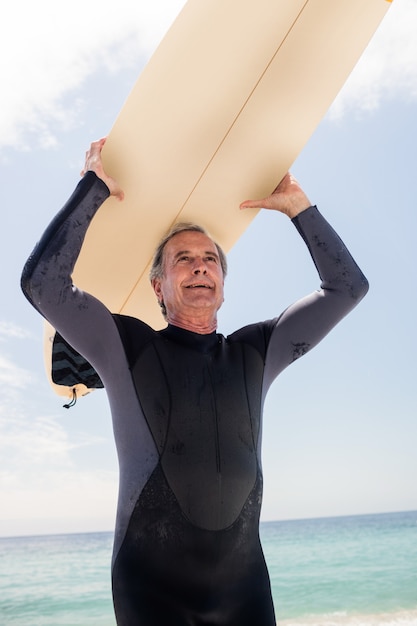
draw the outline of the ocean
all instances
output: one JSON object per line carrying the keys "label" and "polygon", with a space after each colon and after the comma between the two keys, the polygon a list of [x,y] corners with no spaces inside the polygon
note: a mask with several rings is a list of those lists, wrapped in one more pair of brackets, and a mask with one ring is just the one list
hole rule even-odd
{"label": "ocean", "polygon": [[[270,573],[278,626],[417,626],[417,512],[397,513],[261,523],[261,536]],[[111,599],[110,566],[113,533],[89,533],[15,538],[0,538],[0,626],[115,626]]]}

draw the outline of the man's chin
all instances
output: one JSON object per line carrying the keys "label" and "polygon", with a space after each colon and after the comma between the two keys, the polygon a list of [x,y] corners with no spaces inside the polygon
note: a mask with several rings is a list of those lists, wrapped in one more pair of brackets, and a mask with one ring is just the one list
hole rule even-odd
{"label": "man's chin", "polygon": [[200,297],[187,298],[184,302],[185,309],[191,309],[195,312],[201,311],[201,312],[206,314],[211,311],[216,314],[222,303],[215,299],[201,295]]}

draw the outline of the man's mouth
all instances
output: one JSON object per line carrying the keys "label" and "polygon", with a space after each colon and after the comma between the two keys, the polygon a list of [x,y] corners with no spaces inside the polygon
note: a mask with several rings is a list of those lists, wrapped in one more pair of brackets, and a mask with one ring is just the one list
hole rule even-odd
{"label": "man's mouth", "polygon": [[192,289],[200,288],[207,289],[211,289],[213,288],[209,285],[205,284],[191,284],[193,285],[189,285],[185,288]]}

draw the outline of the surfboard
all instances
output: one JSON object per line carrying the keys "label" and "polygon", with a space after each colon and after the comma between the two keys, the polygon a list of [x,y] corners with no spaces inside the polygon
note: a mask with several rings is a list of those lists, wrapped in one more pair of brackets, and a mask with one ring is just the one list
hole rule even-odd
{"label": "surfboard", "polygon": [[[228,252],[254,218],[256,211],[239,211],[241,200],[267,196],[291,166],[337,95],[390,6],[389,0],[226,0],[188,0],[137,80],[110,132],[102,154],[106,171],[119,181],[125,193],[124,203],[109,198],[100,209],[89,228],[74,274],[74,283],[99,298],[113,312],[138,317],[155,328],[164,327],[164,322],[148,279],[153,252],[160,238],[177,221],[193,221],[205,226],[216,241]],[[51,348],[54,329],[48,326],[45,333],[45,354],[47,370],[51,370]],[[71,396],[74,388],[51,384],[59,394]]]}

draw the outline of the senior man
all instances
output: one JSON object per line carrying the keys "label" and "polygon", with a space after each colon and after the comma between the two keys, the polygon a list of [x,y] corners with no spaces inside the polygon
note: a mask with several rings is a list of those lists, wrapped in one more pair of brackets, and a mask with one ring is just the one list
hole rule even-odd
{"label": "senior man", "polygon": [[105,386],[110,402],[120,469],[120,485],[112,567],[113,597],[117,623],[122,626],[275,626],[275,618],[268,573],[259,539],[259,519],[262,499],[261,440],[262,407],[268,389],[280,371],[318,343],[366,294],[368,283],[341,240],[309,200],[295,179],[288,173],[268,199],[243,202],[241,208],[261,207],[288,215],[309,248],[321,280],[320,288],[291,306],[274,319],[243,327],[227,337],[217,333],[217,312],[222,303],[226,262],[223,252],[199,226],[178,224],[157,249],[151,274],[152,287],[168,323],[166,328],[157,332],[136,318],[112,314],[101,302],[72,285],[71,275],[91,218],[109,195],[124,198],[118,183],[104,172],[100,155],[105,139],[93,143],[87,153],[83,178],[71,198],[50,225],[25,266],[21,286],[32,304],[82,356],[94,366]]}

